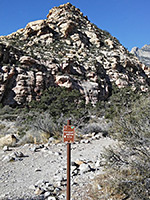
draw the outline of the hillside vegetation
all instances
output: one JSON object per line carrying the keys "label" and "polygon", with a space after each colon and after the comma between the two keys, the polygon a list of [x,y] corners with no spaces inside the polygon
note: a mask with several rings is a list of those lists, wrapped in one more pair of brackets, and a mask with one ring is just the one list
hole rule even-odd
{"label": "hillside vegetation", "polygon": [[131,107],[125,107],[126,109],[115,117],[113,119],[113,126],[110,132],[113,138],[115,138],[120,141],[120,145],[113,148],[109,148],[101,155],[101,159],[104,164],[107,173],[103,175],[96,177],[95,181],[98,182],[102,189],[98,191],[91,191],[90,195],[95,199],[123,199],[138,200],[142,199],[144,200],[148,200],[150,196],[150,183],[149,185],[150,177],[149,171],[150,163],[150,107],[150,100],[149,96],[145,97],[141,95],[141,98],[136,100]]}

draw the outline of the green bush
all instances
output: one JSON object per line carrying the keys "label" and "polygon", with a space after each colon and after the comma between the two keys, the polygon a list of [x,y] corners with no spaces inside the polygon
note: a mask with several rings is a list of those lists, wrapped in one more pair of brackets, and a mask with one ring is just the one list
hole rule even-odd
{"label": "green bush", "polygon": [[126,112],[127,109],[131,109],[135,101],[141,97],[141,93],[138,91],[134,91],[129,87],[119,89],[117,86],[113,85],[112,88],[112,94],[107,101],[104,102],[105,112],[105,117],[112,120],[116,117],[119,117],[121,113]]}
{"label": "green bush", "polygon": [[85,107],[85,102],[84,98],[80,93],[78,90],[70,90],[65,88],[55,87],[50,87],[49,89],[45,91],[41,97],[41,99],[39,102],[33,101],[29,104],[30,108],[31,109],[35,109],[39,111],[41,110],[44,112],[46,111],[50,113],[50,114],[53,118],[58,119],[62,114],[69,117],[70,115],[74,115],[80,118],[81,112]]}

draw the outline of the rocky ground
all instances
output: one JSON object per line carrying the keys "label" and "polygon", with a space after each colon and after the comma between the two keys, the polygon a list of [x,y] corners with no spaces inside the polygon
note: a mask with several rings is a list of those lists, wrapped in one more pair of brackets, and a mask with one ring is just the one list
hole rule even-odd
{"label": "rocky ground", "polygon": [[[62,143],[57,143],[50,139],[48,143],[43,145],[35,144],[26,144],[22,146],[18,147],[12,147],[8,148],[7,146],[3,147],[0,151],[0,200],[31,200],[44,199],[48,200],[65,199],[66,197],[66,176],[67,148],[66,144]],[[71,176],[72,174],[71,183],[71,192],[72,200],[87,199],[91,199],[87,194],[89,189],[88,189],[87,185],[91,184],[90,188],[95,187],[100,188],[100,185],[92,185],[92,181],[96,175],[103,173],[103,164],[100,160],[100,154],[104,149],[110,145],[115,145],[116,141],[115,141],[108,137],[103,137],[100,133],[96,135],[94,134],[89,137],[82,140],[71,145],[72,150],[71,153],[72,156],[71,161]]]}

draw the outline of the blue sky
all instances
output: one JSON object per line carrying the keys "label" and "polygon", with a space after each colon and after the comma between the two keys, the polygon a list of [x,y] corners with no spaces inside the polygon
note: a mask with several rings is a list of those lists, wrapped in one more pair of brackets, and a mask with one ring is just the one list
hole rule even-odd
{"label": "blue sky", "polygon": [[109,32],[114,36],[130,51],[132,47],[136,46],[140,48],[146,44],[150,44],[150,0],[69,0],[21,0],[0,0],[0,35],[7,35],[21,28],[24,28],[28,22],[34,21],[40,19],[45,19],[50,9],[54,7],[68,2],[68,1],[74,5],[82,11],[84,15],[87,15],[89,20],[100,28]]}

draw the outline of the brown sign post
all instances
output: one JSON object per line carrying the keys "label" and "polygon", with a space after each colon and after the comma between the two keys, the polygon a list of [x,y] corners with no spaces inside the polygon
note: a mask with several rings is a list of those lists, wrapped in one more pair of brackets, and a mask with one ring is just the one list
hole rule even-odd
{"label": "brown sign post", "polygon": [[66,126],[64,126],[63,133],[63,141],[69,143],[73,143],[74,142],[75,132],[75,127],[69,124],[71,123],[69,119]]}
{"label": "brown sign post", "polygon": [[71,155],[71,143],[74,142],[75,136],[75,127],[71,125],[71,120],[68,120],[67,123],[68,124],[64,126],[63,131],[63,141],[66,142],[67,142],[67,199],[65,200],[70,200],[71,195],[69,194],[71,194],[70,179],[70,171]]}

